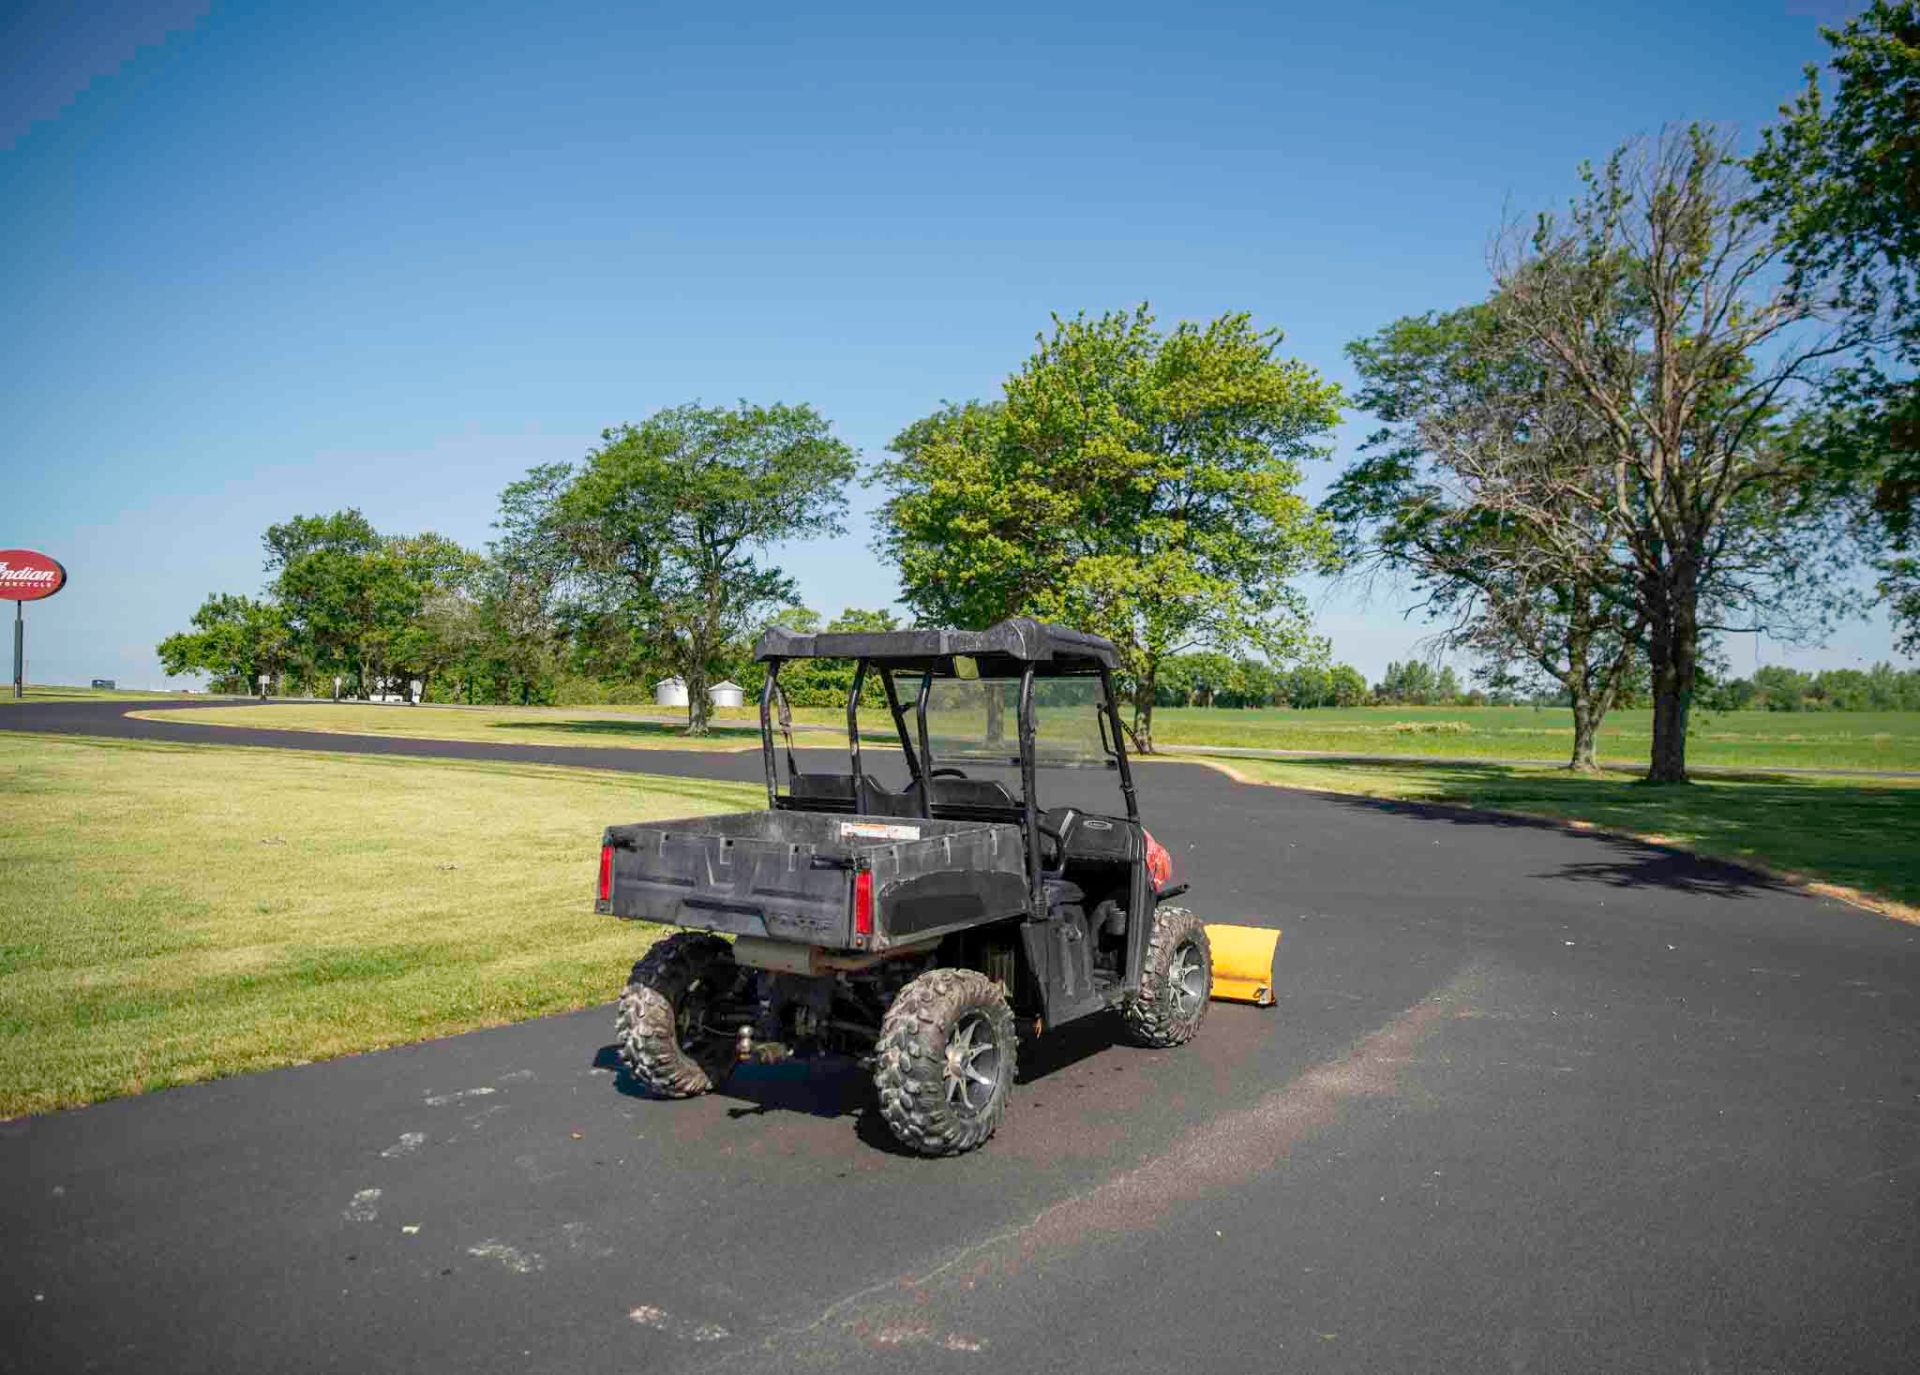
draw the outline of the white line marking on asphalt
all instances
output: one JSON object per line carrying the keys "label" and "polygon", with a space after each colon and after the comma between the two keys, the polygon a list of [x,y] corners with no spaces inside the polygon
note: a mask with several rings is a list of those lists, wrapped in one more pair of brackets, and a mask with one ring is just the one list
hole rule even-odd
{"label": "white line marking on asphalt", "polygon": [[381,1153],[382,1158],[397,1158],[412,1154],[426,1141],[426,1134],[418,1132],[406,1132],[392,1145],[384,1149]]}
{"label": "white line marking on asphalt", "polygon": [[378,1217],[378,1204],[382,1191],[378,1188],[369,1188],[357,1191],[343,1213],[347,1220],[357,1222],[372,1222]]}

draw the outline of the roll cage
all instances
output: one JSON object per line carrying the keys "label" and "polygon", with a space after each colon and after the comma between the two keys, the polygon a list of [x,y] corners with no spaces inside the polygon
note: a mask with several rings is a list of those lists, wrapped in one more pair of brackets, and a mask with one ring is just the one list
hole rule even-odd
{"label": "roll cage", "polygon": [[[755,645],[754,657],[767,666],[760,698],[761,739],[770,807],[776,810],[847,813],[859,816],[1018,822],[1024,835],[1032,910],[1045,912],[1042,835],[1046,825],[1037,797],[1038,741],[1036,686],[1060,679],[1097,680],[1096,712],[1103,757],[1099,762],[1117,771],[1127,822],[1139,826],[1138,802],[1113,691],[1112,672],[1118,665],[1117,651],[1107,639],[1021,617],[1003,621],[982,631],[932,630],[804,635],[773,627]],[[1017,799],[995,780],[969,778],[962,770],[941,763],[929,722],[930,704],[939,683],[974,681],[1016,683],[1016,752],[997,759],[970,752],[959,757],[1018,769],[1021,791]],[[853,659],[856,668],[846,707],[851,773],[847,776],[803,774],[795,763],[789,706],[779,684],[781,666],[792,659]],[[859,708],[871,677],[878,677],[910,780],[902,792],[886,788],[865,773]],[[789,792],[780,792],[776,722],[786,742]],[[901,680],[919,677],[911,703],[903,699]]]}

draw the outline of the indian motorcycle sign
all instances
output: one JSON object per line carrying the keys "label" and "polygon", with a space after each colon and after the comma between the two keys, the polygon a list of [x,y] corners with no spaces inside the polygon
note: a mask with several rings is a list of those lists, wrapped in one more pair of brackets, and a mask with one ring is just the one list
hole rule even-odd
{"label": "indian motorcycle sign", "polygon": [[60,591],[66,580],[65,568],[57,561],[39,552],[21,549],[0,549],[0,600],[14,600],[18,602],[43,599]]}

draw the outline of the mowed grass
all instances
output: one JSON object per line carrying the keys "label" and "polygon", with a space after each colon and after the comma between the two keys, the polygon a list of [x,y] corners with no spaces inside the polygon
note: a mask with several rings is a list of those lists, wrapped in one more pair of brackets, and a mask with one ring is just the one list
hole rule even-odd
{"label": "mowed grass", "polygon": [[[711,735],[692,739],[685,734],[684,720],[650,719],[614,708],[516,707],[486,708],[380,705],[352,703],[287,703],[179,710],[163,708],[133,713],[142,718],[198,725],[263,728],[328,733],[565,746],[724,750],[757,749],[759,741],[757,714],[749,722],[736,713],[713,723]],[[809,743],[843,742],[844,733],[807,732]]]}
{"label": "mowed grass", "polygon": [[34,1112],[249,1070],[299,1063],[585,1006],[612,997],[656,931],[592,913],[599,835],[605,824],[763,806],[765,793],[753,786],[528,766],[320,755],[0,733],[0,1117]]}
{"label": "mowed grass", "polygon": [[[1155,741],[1164,746],[1191,745],[1243,747],[1358,755],[1433,756],[1451,759],[1560,762],[1571,753],[1571,714],[1563,709],[1520,707],[1380,707],[1315,710],[1162,708],[1154,716]],[[1740,768],[1920,770],[1920,712],[1749,713],[1695,713],[1688,741],[1692,763]],[[1619,710],[1606,717],[1597,744],[1602,761],[1644,766],[1651,749],[1651,711]]]}
{"label": "mowed grass", "polygon": [[189,697],[187,693],[162,691],[102,689],[53,685],[25,685],[23,698],[14,697],[10,682],[0,686],[0,704],[27,704],[35,702],[89,700],[131,700],[170,697]]}
{"label": "mowed grass", "polygon": [[1842,885],[1911,906],[1920,905],[1920,781],[1748,775],[1702,778],[1683,786],[1653,786],[1624,775],[1585,777],[1547,768],[1491,764],[1382,764],[1234,759],[1230,771],[1255,781],[1380,798],[1440,802],[1587,824],[1655,839],[1704,855],[1753,864]]}
{"label": "mowed grass", "polygon": [[[1384,707],[1317,710],[1160,708],[1153,719],[1159,746],[1220,746],[1363,756],[1433,757],[1466,760],[1559,762],[1571,752],[1571,716],[1566,710],[1528,707]],[[200,724],[496,742],[679,749],[752,748],[759,738],[756,707],[717,713],[710,737],[690,739],[679,721],[635,716],[646,709],[541,707],[484,709],[297,703],[173,711],[163,707],[135,715]],[[1920,771],[1920,713],[1700,713],[1694,719],[1688,755],[1695,764],[1746,769],[1792,768]],[[1651,712],[1636,710],[1611,713],[1602,729],[1597,751],[1604,762],[1643,766],[1650,752]],[[833,708],[800,708],[793,713],[803,744],[819,747],[844,746],[843,711]],[[862,736],[882,746],[893,739],[884,707],[876,703],[862,715]]]}

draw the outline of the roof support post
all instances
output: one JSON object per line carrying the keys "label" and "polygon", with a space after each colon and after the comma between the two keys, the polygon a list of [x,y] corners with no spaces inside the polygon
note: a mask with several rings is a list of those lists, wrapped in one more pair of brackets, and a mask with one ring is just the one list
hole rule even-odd
{"label": "roof support post", "polygon": [[1030,662],[1024,665],[1020,681],[1018,709],[1019,754],[1023,796],[1023,818],[1030,890],[1030,914],[1036,919],[1045,915],[1046,909],[1040,852],[1036,787],[1035,729],[1033,697],[1035,666]]}
{"label": "roof support post", "polygon": [[775,748],[772,734],[771,707],[781,661],[771,658],[768,662],[760,698],[760,720],[763,759],[767,785],[769,810],[777,805],[777,770]]}
{"label": "roof support post", "polygon": [[1099,673],[1103,700],[1102,707],[1107,717],[1114,747],[1128,819],[1137,823],[1139,819],[1137,797],[1114,694],[1111,673],[1105,665],[1101,663]]}

